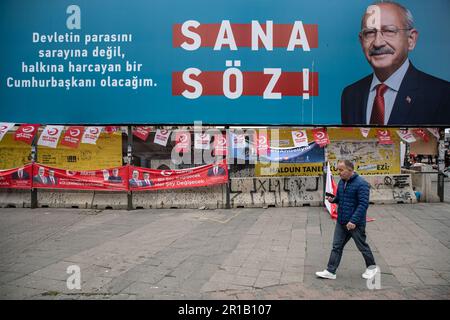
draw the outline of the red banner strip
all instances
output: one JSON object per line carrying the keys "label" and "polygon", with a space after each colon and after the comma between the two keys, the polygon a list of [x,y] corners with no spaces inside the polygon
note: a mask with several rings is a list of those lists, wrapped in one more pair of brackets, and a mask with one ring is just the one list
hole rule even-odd
{"label": "red banner strip", "polygon": [[30,164],[24,165],[26,166],[10,169],[4,170],[0,170],[0,188],[5,188],[26,189],[30,189],[32,186],[32,165]]}

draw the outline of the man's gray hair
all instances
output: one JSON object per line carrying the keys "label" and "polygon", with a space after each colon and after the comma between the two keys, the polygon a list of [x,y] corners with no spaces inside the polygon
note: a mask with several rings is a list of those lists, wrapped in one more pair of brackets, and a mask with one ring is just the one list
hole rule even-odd
{"label": "man's gray hair", "polygon": [[348,160],[340,160],[339,162],[344,164],[346,168],[347,168],[353,171],[354,169],[354,165],[352,161]]}
{"label": "man's gray hair", "polygon": [[[403,15],[404,21],[404,27],[408,29],[413,29],[414,27],[414,19],[412,14],[409,9],[397,2],[389,0],[383,0],[385,1],[380,0],[382,1],[377,1],[372,4],[373,5],[383,4],[384,3],[393,5],[399,8],[401,11]],[[361,24],[361,28],[363,28],[364,24],[364,19],[366,15],[365,13],[362,18]]]}

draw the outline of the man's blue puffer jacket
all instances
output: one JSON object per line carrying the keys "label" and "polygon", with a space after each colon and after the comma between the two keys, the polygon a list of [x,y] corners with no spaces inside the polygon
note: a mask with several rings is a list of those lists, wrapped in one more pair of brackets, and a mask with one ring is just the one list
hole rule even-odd
{"label": "man's blue puffer jacket", "polygon": [[337,194],[333,202],[338,204],[338,217],[337,222],[341,224],[346,224],[351,222],[357,225],[365,226],[366,222],[366,215],[369,204],[370,185],[365,180],[356,173],[354,173],[347,182],[345,189],[344,188],[345,181],[341,179],[338,185]]}

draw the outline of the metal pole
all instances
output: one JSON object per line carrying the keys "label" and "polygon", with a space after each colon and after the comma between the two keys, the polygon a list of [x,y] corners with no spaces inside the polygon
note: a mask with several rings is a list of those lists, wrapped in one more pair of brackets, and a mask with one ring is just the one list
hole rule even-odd
{"label": "metal pole", "polygon": [[[226,187],[226,209],[231,209],[231,198],[230,200],[231,184],[230,171],[231,165],[230,167],[229,161],[227,161],[228,171],[228,181]],[[229,130],[229,126],[225,126],[225,130],[227,142],[227,159],[230,159],[230,146],[231,146],[228,132]]]}
{"label": "metal pole", "polygon": [[437,192],[440,199],[440,203],[444,201],[444,172],[443,174],[445,167],[445,143],[444,139],[445,135],[445,130],[443,129],[439,129],[439,133],[440,137],[438,147],[438,158],[437,162],[438,170],[438,184],[437,188],[438,188]]}
{"label": "metal pole", "polygon": [[[133,139],[132,132],[132,128],[133,127],[129,126],[127,128],[128,137],[127,144],[127,164],[130,165],[132,164],[132,147]],[[133,210],[132,193],[131,189],[130,191],[129,189],[127,196],[127,210]]]}
{"label": "metal pole", "polygon": [[[37,158],[37,137],[38,135],[36,134],[32,142],[31,147],[31,161],[33,165],[36,162]],[[37,189],[35,188],[31,188],[31,201],[30,206],[32,209],[37,208],[38,208],[37,191]],[[32,179],[34,174],[33,170],[32,169],[32,175],[31,173]]]}

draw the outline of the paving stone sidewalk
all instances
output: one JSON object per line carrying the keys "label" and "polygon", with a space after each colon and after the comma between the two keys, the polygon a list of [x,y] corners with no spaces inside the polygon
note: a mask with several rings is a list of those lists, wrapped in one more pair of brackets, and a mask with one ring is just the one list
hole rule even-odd
{"label": "paving stone sidewalk", "polygon": [[[324,209],[315,207],[217,210],[166,210],[104,211],[69,209],[0,209],[0,299],[276,299],[450,299],[450,203],[425,204],[412,205],[370,205],[368,216],[377,219],[367,225],[368,240],[381,271],[381,289],[369,290],[361,275],[365,268],[363,259],[351,240],[345,249],[337,279],[333,281],[317,279],[314,273],[325,268],[330,253],[334,224]],[[81,272],[81,289],[68,290],[66,281],[70,275],[66,271],[70,265],[79,265]]]}

